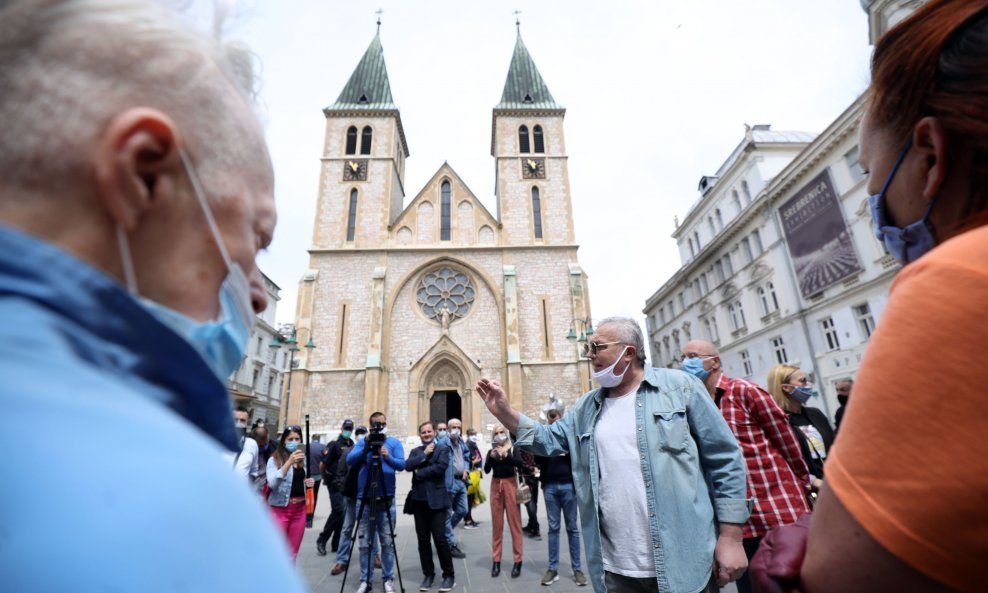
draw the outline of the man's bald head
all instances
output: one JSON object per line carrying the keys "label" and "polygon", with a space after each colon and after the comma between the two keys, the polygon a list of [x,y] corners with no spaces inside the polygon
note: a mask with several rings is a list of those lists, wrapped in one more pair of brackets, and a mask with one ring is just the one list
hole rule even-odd
{"label": "man's bald head", "polygon": [[693,354],[705,357],[708,356],[719,356],[720,354],[718,348],[711,342],[703,340],[693,340],[684,345],[682,355],[687,356]]}

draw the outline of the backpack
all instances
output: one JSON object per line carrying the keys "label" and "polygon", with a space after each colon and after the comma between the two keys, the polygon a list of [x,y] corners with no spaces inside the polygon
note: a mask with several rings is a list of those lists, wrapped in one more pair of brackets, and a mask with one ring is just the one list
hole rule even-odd
{"label": "backpack", "polygon": [[339,457],[334,467],[330,471],[330,484],[334,490],[341,491],[343,489],[349,468],[347,461],[347,456],[352,447],[344,444],[338,441],[338,449],[340,453]]}

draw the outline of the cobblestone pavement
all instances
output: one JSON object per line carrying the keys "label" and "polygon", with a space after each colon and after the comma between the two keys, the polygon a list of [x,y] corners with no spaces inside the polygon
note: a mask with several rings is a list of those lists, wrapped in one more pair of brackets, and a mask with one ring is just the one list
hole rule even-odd
{"label": "cobblestone pavement", "polygon": [[[540,495],[539,506],[539,520],[543,538],[540,542],[525,535],[522,571],[520,577],[514,579],[510,577],[512,563],[510,534],[506,527],[501,575],[495,579],[490,576],[492,535],[489,503],[474,508],[473,517],[479,524],[478,529],[466,530],[460,525],[456,530],[460,546],[466,555],[465,559],[454,559],[456,582],[455,593],[533,592],[556,593],[592,593],[591,586],[579,587],[575,585],[570,565],[564,524],[560,536],[559,581],[549,586],[541,586],[540,582],[547,569],[548,560],[547,523],[544,504]],[[324,485],[321,488],[313,528],[307,529],[297,560],[298,570],[312,593],[340,593],[344,575],[331,576],[329,572],[335,563],[335,552],[321,557],[316,552],[316,539],[330,511],[329,497]],[[419,563],[416,539],[412,517],[402,514],[402,504],[410,486],[410,473],[398,473],[396,544],[400,572],[405,592],[417,592],[423,577]],[[359,551],[355,549],[342,593],[354,593],[359,585]],[[373,592],[378,593],[383,591],[380,579],[380,570],[376,570]],[[721,589],[722,593],[737,593],[733,584]],[[527,520],[527,513],[522,509],[523,523]],[[489,479],[484,479],[485,492],[488,487]],[[586,563],[583,557],[582,564],[586,574]],[[441,578],[437,578],[434,592]],[[396,591],[400,590],[396,579]]]}

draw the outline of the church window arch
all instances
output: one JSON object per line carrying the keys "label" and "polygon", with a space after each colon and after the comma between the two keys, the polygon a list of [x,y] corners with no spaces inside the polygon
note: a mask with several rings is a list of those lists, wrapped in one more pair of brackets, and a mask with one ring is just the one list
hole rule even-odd
{"label": "church window arch", "polygon": [[519,127],[519,153],[530,153],[529,132],[528,127],[524,125]]}
{"label": "church window arch", "polygon": [[357,140],[358,132],[356,126],[350,126],[347,131],[346,137],[345,154],[350,155],[356,154],[357,146]]}
{"label": "church window arch", "polygon": [[468,315],[476,296],[476,291],[473,281],[467,273],[459,269],[448,266],[443,266],[426,273],[421,279],[416,290],[416,299],[423,314],[428,318],[436,322],[442,322],[445,313],[450,322]]}
{"label": "church window arch", "polygon": [[441,185],[441,192],[440,201],[441,211],[440,216],[441,220],[440,231],[440,241],[449,241],[451,238],[451,186],[449,181],[444,180]]}
{"label": "church window arch", "polygon": [[373,132],[371,126],[365,126],[362,131],[361,144],[361,155],[370,155],[371,153]]}
{"label": "church window arch", "polygon": [[543,131],[542,127],[539,125],[535,125],[533,129],[534,153],[544,153],[545,151]]}
{"label": "church window arch", "polygon": [[351,189],[349,203],[347,223],[346,240],[348,242],[353,242],[355,237],[355,231],[358,200],[358,193],[357,189]]}
{"label": "church window arch", "polygon": [[543,235],[540,192],[538,187],[534,186],[532,188],[532,205],[533,223],[534,235],[536,239],[542,239]]}

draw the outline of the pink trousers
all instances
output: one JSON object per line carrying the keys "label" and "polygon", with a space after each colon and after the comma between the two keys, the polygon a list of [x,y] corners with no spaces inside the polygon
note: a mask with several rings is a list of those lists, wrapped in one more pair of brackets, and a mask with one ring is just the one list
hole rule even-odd
{"label": "pink trousers", "polygon": [[293,562],[295,561],[300,548],[303,537],[306,524],[306,512],[304,501],[300,503],[295,503],[291,502],[285,507],[270,506],[271,511],[275,519],[286,535],[290,553]]}

